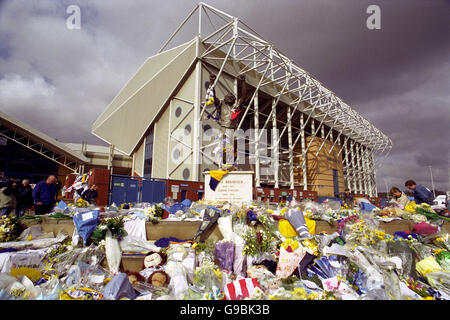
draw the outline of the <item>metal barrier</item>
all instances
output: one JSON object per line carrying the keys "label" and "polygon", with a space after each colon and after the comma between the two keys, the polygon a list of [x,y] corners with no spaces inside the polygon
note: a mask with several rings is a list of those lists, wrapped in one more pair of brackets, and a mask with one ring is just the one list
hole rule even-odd
{"label": "metal barrier", "polygon": [[144,178],[133,176],[117,175],[110,175],[110,183],[108,203],[109,205],[113,203],[117,205],[124,203],[136,203],[143,202],[156,203],[163,202],[166,195],[166,180],[162,179]]}

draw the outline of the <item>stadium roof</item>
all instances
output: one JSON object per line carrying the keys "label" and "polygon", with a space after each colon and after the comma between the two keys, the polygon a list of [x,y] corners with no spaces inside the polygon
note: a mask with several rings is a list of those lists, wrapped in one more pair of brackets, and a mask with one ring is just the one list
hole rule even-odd
{"label": "stadium roof", "polygon": [[62,143],[34,128],[29,125],[14,118],[0,111],[0,137],[2,137],[15,142],[53,161],[74,171],[77,171],[80,165],[90,161],[90,160],[80,153],[72,150]]}

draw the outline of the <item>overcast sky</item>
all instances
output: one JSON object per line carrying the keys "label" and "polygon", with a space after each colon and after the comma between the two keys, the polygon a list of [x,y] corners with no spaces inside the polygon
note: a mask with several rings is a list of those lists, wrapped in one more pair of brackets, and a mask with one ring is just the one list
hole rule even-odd
{"label": "overcast sky", "polygon": [[[243,1],[204,1],[209,4],[239,18],[311,74],[392,139],[394,148],[377,173],[378,191],[384,191],[394,185],[403,189],[404,180],[411,178],[431,189],[430,165],[436,189],[450,191],[450,0],[370,0],[248,0]],[[90,134],[92,124],[148,56],[154,55],[198,2],[185,0],[156,1],[140,0],[77,1],[45,0],[34,1],[0,0],[0,110],[61,141],[79,143],[84,140],[94,144],[103,144],[101,140]],[[381,30],[370,30],[366,27],[367,7],[373,3],[381,8]],[[76,4],[81,10],[81,29],[72,31],[66,27],[66,8]]]}

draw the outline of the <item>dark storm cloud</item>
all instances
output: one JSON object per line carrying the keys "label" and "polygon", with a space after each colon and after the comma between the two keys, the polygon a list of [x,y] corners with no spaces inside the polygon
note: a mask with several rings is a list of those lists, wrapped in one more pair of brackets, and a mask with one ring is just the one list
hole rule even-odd
{"label": "dark storm cloud", "polygon": [[[421,82],[421,78],[398,82],[393,87],[390,81],[378,81],[386,77],[395,79],[405,71],[405,65],[409,68],[427,68],[430,63],[434,64],[447,59],[450,46],[449,14],[450,6],[446,1],[353,1],[349,0],[335,1],[314,0],[310,1],[260,1],[262,9],[256,11],[251,8],[246,8],[243,14],[252,26],[258,25],[257,31],[299,64],[345,100],[366,100],[372,95],[394,92]],[[371,4],[379,4],[381,11],[381,30],[370,30],[366,28],[366,8]]]}
{"label": "dark storm cloud", "polygon": [[[430,186],[430,165],[437,188],[449,190],[450,138],[450,1],[432,0],[395,0],[378,1],[354,0],[253,0],[249,1],[207,1],[210,5],[239,18],[320,81],[392,139],[394,148],[377,173],[379,188],[384,191],[386,184],[402,187],[405,179],[411,178]],[[191,10],[195,7],[197,1],[130,1],[113,0],[103,1],[68,1],[45,0],[36,1],[0,1],[0,105],[2,110],[61,141],[99,143],[104,143],[90,134],[90,126],[147,57],[154,55]],[[66,9],[70,4],[80,5],[82,15],[81,30],[71,31],[65,27]],[[381,30],[366,29],[367,7],[373,3],[381,7]],[[175,40],[183,42],[195,36],[195,28],[191,25]]]}
{"label": "dark storm cloud", "polygon": [[[413,178],[431,187],[429,166],[432,166],[435,185],[442,190],[449,189],[450,142],[450,1],[277,1],[262,1],[260,10],[245,8],[242,14],[246,21],[264,37],[273,43],[300,66],[309,72],[392,139],[394,146],[387,160],[377,172],[379,186],[385,189],[384,182],[402,187],[406,179]],[[370,30],[366,28],[366,9],[372,3],[381,7],[381,30]]]}

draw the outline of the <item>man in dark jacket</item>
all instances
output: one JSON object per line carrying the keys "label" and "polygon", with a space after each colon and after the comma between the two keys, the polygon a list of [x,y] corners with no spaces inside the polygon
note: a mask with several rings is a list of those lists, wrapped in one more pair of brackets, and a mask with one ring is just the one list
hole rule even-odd
{"label": "man in dark jacket", "polygon": [[52,209],[55,202],[55,198],[57,190],[56,187],[56,178],[54,175],[50,175],[47,179],[37,183],[33,190],[33,195],[35,206],[35,214],[40,215],[45,214],[51,212]]}
{"label": "man in dark jacket", "polygon": [[26,179],[22,180],[22,184],[17,187],[17,198],[16,211],[15,213],[17,217],[20,217],[24,215],[27,209],[31,207],[34,203],[33,198],[33,191],[30,185],[30,180]]}
{"label": "man in dark jacket", "polygon": [[59,180],[57,180],[55,184],[56,185],[56,189],[55,200],[57,203],[58,199],[58,195],[59,195],[61,190],[63,186],[61,181]]}
{"label": "man in dark jacket", "polygon": [[91,204],[95,204],[95,201],[98,195],[97,188],[98,187],[94,184],[93,183],[90,187],[81,193],[81,198],[90,203]]}
{"label": "man in dark jacket", "polygon": [[425,187],[420,185],[416,185],[416,182],[412,180],[408,180],[405,182],[405,186],[409,189],[414,192],[414,200],[416,204],[419,204],[426,203],[430,205],[433,205],[434,198],[433,194],[429,189]]}

